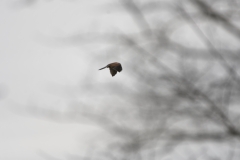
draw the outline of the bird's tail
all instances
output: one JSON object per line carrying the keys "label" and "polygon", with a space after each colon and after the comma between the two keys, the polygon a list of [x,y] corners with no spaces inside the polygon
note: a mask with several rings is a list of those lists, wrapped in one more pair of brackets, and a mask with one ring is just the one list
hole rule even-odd
{"label": "bird's tail", "polygon": [[107,68],[107,66],[104,67],[99,69],[100,70]]}

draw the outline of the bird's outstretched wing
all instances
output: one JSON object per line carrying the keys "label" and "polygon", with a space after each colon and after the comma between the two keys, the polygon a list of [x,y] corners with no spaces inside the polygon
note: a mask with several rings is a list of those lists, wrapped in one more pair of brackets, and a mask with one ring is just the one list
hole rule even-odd
{"label": "bird's outstretched wing", "polygon": [[110,70],[111,75],[114,76],[117,74],[117,71],[114,69],[109,68]]}

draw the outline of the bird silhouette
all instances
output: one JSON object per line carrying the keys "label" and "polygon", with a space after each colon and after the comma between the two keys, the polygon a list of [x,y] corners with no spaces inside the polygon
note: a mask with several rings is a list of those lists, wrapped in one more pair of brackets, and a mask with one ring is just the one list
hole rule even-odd
{"label": "bird silhouette", "polygon": [[120,63],[116,62],[112,62],[114,63],[111,63],[104,67],[98,70],[106,69],[104,68],[109,68],[111,75],[114,76],[118,73],[116,72],[121,72],[122,71],[122,67]]}

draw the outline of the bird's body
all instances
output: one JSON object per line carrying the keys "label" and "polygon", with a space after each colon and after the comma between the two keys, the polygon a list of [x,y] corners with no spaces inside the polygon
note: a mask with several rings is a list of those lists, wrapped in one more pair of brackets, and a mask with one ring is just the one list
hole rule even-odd
{"label": "bird's body", "polygon": [[116,72],[121,72],[122,71],[122,67],[120,63],[116,62],[112,62],[114,63],[111,63],[104,67],[98,70],[106,69],[104,68],[109,68],[111,75],[114,76],[118,73]]}

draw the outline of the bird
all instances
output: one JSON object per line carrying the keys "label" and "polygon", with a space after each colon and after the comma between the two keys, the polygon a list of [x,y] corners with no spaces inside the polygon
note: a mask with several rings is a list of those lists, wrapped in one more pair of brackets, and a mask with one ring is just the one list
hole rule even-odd
{"label": "bird", "polygon": [[109,68],[110,72],[112,76],[112,77],[116,75],[118,73],[116,72],[121,72],[122,71],[122,67],[120,63],[118,62],[115,62],[111,63],[104,67],[99,69],[100,70],[107,68]]}

